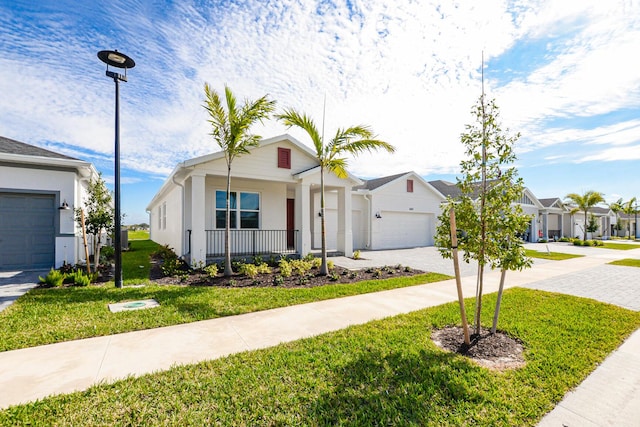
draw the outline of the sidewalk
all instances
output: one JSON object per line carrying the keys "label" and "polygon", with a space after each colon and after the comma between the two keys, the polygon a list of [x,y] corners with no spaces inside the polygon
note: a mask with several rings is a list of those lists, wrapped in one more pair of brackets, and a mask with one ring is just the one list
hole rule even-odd
{"label": "sidewalk", "polygon": [[[237,352],[267,347],[344,328],[348,326],[441,304],[457,299],[455,280],[441,282],[294,306],[180,325],[49,345],[0,353],[0,408],[41,398],[53,394],[83,390],[99,382],[109,382],[132,375],[139,375],[180,365],[218,358]],[[608,425],[610,417],[637,417],[640,405],[640,332],[637,331],[620,349],[615,352],[581,385],[567,396],[543,421],[542,425]],[[600,251],[600,256],[577,258],[560,262],[538,262],[529,270],[508,273],[508,286],[535,287],[539,284],[554,283],[556,278],[589,270],[610,267],[603,265],[613,257]],[[475,294],[475,276],[463,277],[464,296]],[[496,291],[499,272],[490,272],[487,276],[486,293]],[[631,257],[640,250],[618,252],[618,258]],[[628,268],[630,272],[640,277],[638,269]],[[608,392],[613,387],[623,392]],[[593,405],[594,395],[600,405]],[[616,425],[628,425],[617,421]]]}

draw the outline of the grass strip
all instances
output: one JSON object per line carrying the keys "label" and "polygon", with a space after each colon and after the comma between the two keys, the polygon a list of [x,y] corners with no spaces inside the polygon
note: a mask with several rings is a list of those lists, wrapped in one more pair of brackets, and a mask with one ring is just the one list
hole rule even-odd
{"label": "grass strip", "polygon": [[616,260],[608,263],[608,264],[622,266],[636,267],[640,267],[640,259],[625,258],[627,259]]}
{"label": "grass strip", "polygon": [[138,230],[134,231],[130,230],[128,232],[128,238],[130,241],[133,240],[148,240],[150,236],[149,231],[142,230]]}
{"label": "grass strip", "polygon": [[[172,285],[115,288],[112,282],[103,286],[33,289],[0,314],[0,351],[4,351],[52,343],[179,324],[311,302],[428,283],[449,279],[446,274],[428,273],[415,276],[366,281],[352,284],[335,284],[311,288],[229,288],[176,286]],[[161,303],[158,308],[112,313],[108,309],[108,304],[152,298]]]}
{"label": "grass strip", "polygon": [[[459,309],[455,302],[257,351],[245,352],[220,359],[93,387],[86,391],[52,397],[0,411],[0,425],[312,425],[365,425],[372,426],[395,425],[444,426],[475,425],[510,426],[533,426],[571,389],[579,383],[640,324],[640,314],[588,299],[524,289],[505,290],[499,328],[524,341],[527,365],[519,370],[497,373],[478,366],[464,358],[438,349],[429,339],[430,329],[459,323]],[[483,324],[490,324],[495,297],[494,293],[485,298]]]}
{"label": "grass strip", "polygon": [[525,249],[526,255],[530,257],[535,258],[551,260],[563,260],[580,257],[583,257],[583,255],[569,254],[565,253],[551,252],[547,252],[537,251],[529,249]]}
{"label": "grass strip", "polygon": [[607,241],[603,241],[604,245],[605,246],[600,246],[608,249],[623,250],[630,250],[640,248],[640,245],[627,243],[619,243]]}

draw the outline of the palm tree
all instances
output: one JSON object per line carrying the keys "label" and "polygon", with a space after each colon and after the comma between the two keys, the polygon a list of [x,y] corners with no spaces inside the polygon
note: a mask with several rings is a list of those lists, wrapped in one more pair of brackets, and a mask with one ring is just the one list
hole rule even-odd
{"label": "palm tree", "polygon": [[312,119],[304,113],[301,114],[292,109],[285,109],[283,113],[275,116],[289,127],[295,126],[305,131],[311,137],[320,169],[321,191],[320,190],[321,231],[322,261],[320,271],[321,275],[328,275],[327,263],[325,219],[324,174],[326,170],[333,172],[338,178],[344,178],[348,176],[346,169],[347,159],[344,154],[356,155],[364,151],[373,151],[381,148],[391,153],[395,151],[394,147],[385,141],[377,140],[369,127],[362,125],[337,130],[335,136],[326,144]]}
{"label": "palm tree", "polygon": [[587,241],[587,226],[588,220],[587,218],[589,209],[599,203],[603,203],[605,201],[602,193],[590,190],[581,195],[576,193],[570,193],[564,197],[572,202],[577,206],[572,210],[572,214],[578,211],[584,212],[584,225],[583,229],[584,233],[584,238],[583,240]]}
{"label": "palm tree", "polygon": [[623,200],[624,199],[620,198],[618,200],[609,204],[608,205],[609,209],[614,213],[616,217],[616,221],[615,230],[618,231],[618,226],[620,222],[619,215],[619,211],[620,213],[623,209]]}
{"label": "palm tree", "polygon": [[275,109],[275,101],[269,100],[266,95],[254,101],[245,99],[244,104],[239,108],[235,97],[230,88],[225,83],[225,95],[226,107],[223,103],[218,93],[205,83],[206,102],[204,106],[210,116],[209,122],[212,126],[211,136],[223,151],[227,166],[226,210],[225,217],[225,263],[224,276],[232,276],[230,241],[230,209],[231,171],[232,163],[235,158],[248,153],[249,149],[258,145],[261,137],[250,133],[251,126],[257,122],[269,117],[270,113]]}
{"label": "palm tree", "polygon": [[[627,216],[627,220],[629,236],[628,236],[630,240],[631,238],[631,215],[635,213],[636,211],[636,197],[634,197],[622,205],[622,209],[621,209]],[[634,226],[637,227],[637,224]]]}

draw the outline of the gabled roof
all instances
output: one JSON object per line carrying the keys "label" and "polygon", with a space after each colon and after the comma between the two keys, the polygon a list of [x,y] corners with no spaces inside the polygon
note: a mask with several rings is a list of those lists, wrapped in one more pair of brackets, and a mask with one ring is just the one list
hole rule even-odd
{"label": "gabled roof", "polygon": [[456,198],[461,195],[461,191],[456,184],[448,181],[440,180],[435,180],[427,182],[445,197]]}
{"label": "gabled roof", "polygon": [[374,190],[391,182],[401,177],[412,174],[412,172],[407,172],[384,177],[367,180],[364,180],[364,184],[358,186],[353,188],[353,190],[370,190],[368,191]]}
{"label": "gabled roof", "polygon": [[16,155],[40,157],[71,160],[80,160],[75,158],[61,154],[28,144],[4,137],[0,136],[0,153],[12,154]]}
{"label": "gabled roof", "polygon": [[[562,203],[562,201],[561,199],[556,197],[557,198],[546,198],[538,199],[542,206],[547,208],[551,207],[559,201]],[[561,205],[557,207],[561,207],[563,205]]]}

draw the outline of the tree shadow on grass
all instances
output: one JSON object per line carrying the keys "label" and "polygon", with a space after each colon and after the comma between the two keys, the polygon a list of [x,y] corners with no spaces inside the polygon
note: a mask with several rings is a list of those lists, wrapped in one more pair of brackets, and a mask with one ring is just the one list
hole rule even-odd
{"label": "tree shadow on grass", "polygon": [[[323,394],[309,406],[309,416],[319,425],[366,425],[370,426],[403,425],[423,425],[441,417],[456,417],[462,403],[478,405],[486,399],[478,390],[470,386],[481,380],[484,371],[455,355],[441,352],[422,350],[417,354],[392,353],[384,355],[374,350],[363,354],[358,358],[335,372],[331,391]],[[464,423],[464,414],[460,413],[460,421]]]}

